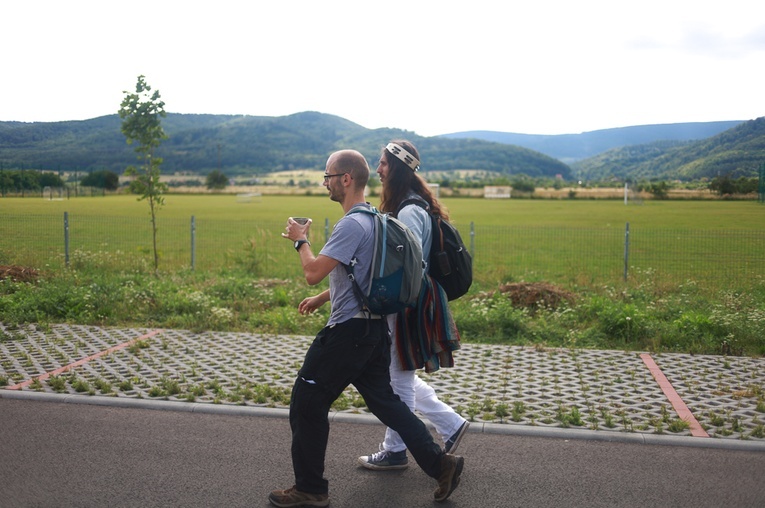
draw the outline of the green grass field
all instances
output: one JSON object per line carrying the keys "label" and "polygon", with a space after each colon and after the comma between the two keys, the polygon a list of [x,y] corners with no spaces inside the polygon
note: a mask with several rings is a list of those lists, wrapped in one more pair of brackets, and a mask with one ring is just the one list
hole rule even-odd
{"label": "green grass field", "polygon": [[[729,201],[647,201],[640,205],[626,205],[620,200],[493,200],[473,198],[449,198],[443,200],[474,256],[476,276],[479,287],[490,288],[498,283],[515,280],[543,280],[568,285],[593,285],[625,278],[625,246],[628,278],[645,273],[676,281],[691,279],[718,284],[733,280],[739,285],[757,273],[765,255],[765,206],[753,202]],[[299,277],[299,267],[290,262],[290,244],[279,237],[288,215],[313,217],[312,235],[316,253],[342,212],[340,207],[325,195],[303,196],[263,196],[244,203],[234,195],[169,195],[158,215],[161,268],[176,269],[192,266],[191,216],[195,217],[194,269],[205,270],[232,265],[245,266],[260,276]],[[148,205],[132,196],[109,196],[53,201],[36,198],[0,198],[0,208],[5,219],[0,226],[0,264],[59,265],[64,259],[63,218],[66,211],[69,219],[70,254],[82,262],[95,262],[94,253],[123,264],[143,263],[151,251]],[[627,239],[626,223],[631,231]]]}
{"label": "green grass field", "polygon": [[[647,201],[642,205],[624,205],[622,201],[588,200],[496,200],[452,198],[443,200],[474,255],[475,282],[468,295],[450,304],[464,341],[709,353],[724,351],[765,355],[765,205],[738,201]],[[323,196],[265,196],[243,204],[234,195],[168,195],[159,215],[160,273],[153,275],[148,205],[128,195],[48,201],[38,198],[0,198],[0,265],[15,264],[40,270],[40,284],[30,285],[0,279],[0,320],[6,323],[75,322],[85,324],[250,331],[261,333],[304,333],[317,330],[327,318],[326,308],[307,318],[294,311],[301,299],[321,289],[306,286],[292,244],[280,237],[287,216],[311,216],[315,221],[310,235],[317,253],[329,229],[341,216],[340,206]],[[521,308],[496,291],[503,283],[545,283],[571,295],[570,303],[559,306],[543,300]],[[65,270],[63,212],[69,216],[69,270]],[[195,270],[191,271],[191,216],[195,216]],[[624,280],[626,239],[628,243],[628,279]]]}
{"label": "green grass field", "polygon": [[[645,228],[683,228],[700,230],[733,229],[765,231],[765,205],[750,201],[646,201],[641,205],[626,205],[620,200],[557,200],[523,199],[494,200],[477,198],[447,198],[442,201],[449,210],[453,221],[461,227],[473,222],[481,226],[608,227],[623,228],[626,222]],[[308,196],[263,196],[246,203],[238,202],[236,195],[199,195],[171,194],[166,196],[166,204],[160,211],[160,217],[187,219],[193,215],[199,219],[252,220],[268,222],[280,222],[290,215],[311,216],[315,222],[329,218],[333,223],[341,214],[341,208],[324,194]],[[82,197],[59,201],[51,201],[39,198],[0,198],[0,211],[3,215],[24,214],[63,216],[66,210],[72,215],[148,218],[148,207],[146,203],[137,201],[135,196],[120,195],[103,197]],[[371,204],[379,204],[379,197],[369,197]]]}

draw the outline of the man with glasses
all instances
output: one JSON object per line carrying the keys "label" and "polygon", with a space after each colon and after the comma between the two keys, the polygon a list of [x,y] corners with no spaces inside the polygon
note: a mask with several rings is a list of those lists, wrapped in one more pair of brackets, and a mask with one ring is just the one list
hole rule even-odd
{"label": "man with glasses", "polygon": [[347,214],[355,206],[369,206],[364,200],[364,192],[370,173],[366,159],[356,150],[344,150],[333,153],[327,160],[324,181],[331,200],[340,203],[346,215],[338,221],[328,241],[317,257],[312,252],[306,235],[311,222],[302,225],[290,219],[282,236],[294,242],[308,284],[316,285],[329,275],[329,289],[300,303],[298,309],[301,314],[310,314],[326,302],[331,302],[331,313],[327,324],[319,333],[309,348],[293,388],[290,409],[290,423],[292,431],[292,458],[296,484],[290,489],[273,491],[268,498],[277,507],[329,506],[328,483],[323,476],[329,429],[328,413],[331,406],[349,384],[353,384],[362,396],[370,410],[386,425],[399,433],[420,467],[439,482],[434,494],[435,501],[444,501],[457,488],[465,460],[461,457],[444,453],[434,440],[426,427],[394,393],[390,385],[390,340],[385,317],[363,313],[343,265],[349,264],[354,257],[358,260],[355,268],[356,280],[364,291],[369,285],[374,243],[374,219],[366,214]]}

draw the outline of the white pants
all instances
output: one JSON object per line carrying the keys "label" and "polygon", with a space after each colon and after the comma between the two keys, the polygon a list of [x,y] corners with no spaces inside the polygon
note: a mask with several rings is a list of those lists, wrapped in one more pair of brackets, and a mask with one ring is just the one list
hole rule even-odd
{"label": "white pants", "polygon": [[[434,389],[423,381],[415,372],[402,369],[396,346],[395,334],[396,316],[388,316],[388,322],[393,338],[391,350],[390,376],[392,389],[412,411],[417,411],[426,417],[433,425],[441,438],[445,442],[456,432],[466,420],[458,414],[449,406],[438,399]],[[396,452],[405,450],[406,446],[398,433],[387,427],[382,449],[387,451]]]}

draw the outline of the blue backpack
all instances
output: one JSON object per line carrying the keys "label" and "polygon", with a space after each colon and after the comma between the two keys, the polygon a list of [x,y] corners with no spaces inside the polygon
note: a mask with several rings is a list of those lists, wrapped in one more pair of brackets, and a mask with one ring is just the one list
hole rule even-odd
{"label": "blue backpack", "polygon": [[360,206],[352,209],[347,213],[366,213],[374,219],[374,235],[375,241],[369,289],[367,293],[363,293],[355,278],[353,272],[357,259],[352,259],[350,265],[345,265],[348,276],[353,284],[354,291],[361,302],[364,309],[374,314],[393,314],[416,304],[421,290],[424,274],[424,266],[421,246],[412,232],[401,222],[389,215],[381,213],[374,207],[369,208]]}

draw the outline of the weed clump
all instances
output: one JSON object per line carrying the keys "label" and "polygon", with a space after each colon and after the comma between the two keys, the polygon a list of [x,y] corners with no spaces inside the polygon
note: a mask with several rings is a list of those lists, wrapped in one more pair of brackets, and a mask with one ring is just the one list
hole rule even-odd
{"label": "weed clump", "polygon": [[39,277],[39,271],[33,268],[26,267],[15,265],[0,265],[0,280],[11,280],[15,282],[35,282]]}
{"label": "weed clump", "polygon": [[529,309],[532,313],[540,309],[546,309],[553,310],[559,308],[562,304],[572,305],[575,299],[573,294],[558,287],[552,284],[541,282],[521,282],[505,284],[499,287],[498,292],[508,297],[514,306]]}

